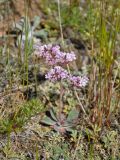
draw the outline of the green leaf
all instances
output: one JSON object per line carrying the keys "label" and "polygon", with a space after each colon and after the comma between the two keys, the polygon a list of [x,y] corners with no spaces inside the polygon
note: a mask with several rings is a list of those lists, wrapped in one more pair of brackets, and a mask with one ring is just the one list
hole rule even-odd
{"label": "green leaf", "polygon": [[66,131],[73,133],[74,131],[75,130],[70,127],[68,127],[67,126]]}
{"label": "green leaf", "polygon": [[46,116],[47,117],[42,118],[44,119],[39,122],[46,124],[47,125],[55,125],[57,123],[51,119],[50,118]]}
{"label": "green leaf", "polygon": [[73,108],[69,113],[67,119],[68,122],[72,122],[73,120],[77,119],[79,115],[79,111],[75,108]]}
{"label": "green leaf", "polygon": [[53,120],[58,121],[56,115],[55,110],[54,112],[53,108],[50,109],[50,114]]}
{"label": "green leaf", "polygon": [[34,36],[39,37],[45,39],[46,39],[48,34],[45,29],[41,29],[43,30],[37,31],[34,33]]}
{"label": "green leaf", "polygon": [[36,26],[37,28],[40,23],[40,17],[39,16],[35,16],[33,22],[34,20],[34,26],[33,26],[35,30]]}

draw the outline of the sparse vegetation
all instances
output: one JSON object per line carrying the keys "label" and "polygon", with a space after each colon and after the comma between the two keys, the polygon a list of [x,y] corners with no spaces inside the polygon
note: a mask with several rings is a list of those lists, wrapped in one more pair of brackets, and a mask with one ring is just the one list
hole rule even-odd
{"label": "sparse vegetation", "polygon": [[116,1],[112,0],[86,0],[67,0],[63,1],[57,0],[37,0],[34,2],[31,0],[2,0],[0,3],[0,90],[0,160],[14,159],[33,160],[87,160],[120,160],[120,0]]}

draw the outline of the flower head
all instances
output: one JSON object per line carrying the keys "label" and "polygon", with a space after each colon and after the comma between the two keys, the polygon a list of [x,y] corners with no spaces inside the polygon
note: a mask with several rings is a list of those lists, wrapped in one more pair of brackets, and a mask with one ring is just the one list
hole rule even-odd
{"label": "flower head", "polygon": [[60,80],[61,80],[65,79],[69,77],[68,74],[68,72],[66,70],[59,66],[57,66],[52,69],[45,75],[46,79],[48,79],[53,82]]}
{"label": "flower head", "polygon": [[48,50],[48,51],[45,58],[47,64],[52,65],[53,65],[57,64],[60,60],[60,54],[61,56],[60,48],[57,44],[56,46],[51,46],[50,50]]}
{"label": "flower head", "polygon": [[75,56],[74,52],[69,53],[63,52],[61,52],[60,61],[62,63],[66,64],[73,61],[74,60],[76,60],[76,56]]}
{"label": "flower head", "polygon": [[47,55],[52,46],[51,44],[47,45],[41,45],[38,43],[37,43],[33,45],[33,49],[36,51],[33,53],[41,57],[45,58],[46,57],[46,53]]}
{"label": "flower head", "polygon": [[59,64],[63,63],[61,64],[66,64],[76,59],[76,57],[74,53],[73,52],[69,53],[63,52],[60,51],[60,46],[58,45],[54,45],[50,44],[46,45],[42,45],[40,46],[39,44],[35,44],[34,46],[35,52],[34,52],[36,55],[40,57],[45,58],[45,60],[46,64],[53,65],[53,66],[59,63]]}
{"label": "flower head", "polygon": [[78,87],[85,87],[86,86],[88,82],[88,78],[85,76],[81,77],[79,76],[72,76],[71,75],[70,80],[73,86]]}

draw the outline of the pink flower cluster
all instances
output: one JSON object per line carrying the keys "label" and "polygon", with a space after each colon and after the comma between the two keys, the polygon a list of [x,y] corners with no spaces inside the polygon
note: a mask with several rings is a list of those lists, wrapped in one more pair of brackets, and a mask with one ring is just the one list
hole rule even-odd
{"label": "pink flower cluster", "polygon": [[60,46],[56,45],[48,44],[49,45],[44,45],[40,46],[39,44],[35,44],[34,47],[35,51],[35,55],[36,55],[45,59],[46,63],[50,65],[55,65],[59,63],[60,64],[66,64],[70,62],[71,62],[76,59],[76,57],[74,53],[74,52],[69,53],[63,52],[60,51]]}
{"label": "pink flower cluster", "polygon": [[69,78],[73,86],[80,87],[85,87],[88,82],[88,78],[85,76],[82,77],[78,76],[72,76]]}
{"label": "pink flower cluster", "polygon": [[68,72],[66,70],[59,66],[56,66],[48,72],[45,77],[47,78],[45,79],[48,79],[52,81],[53,82],[60,80],[61,80],[65,79],[69,77],[68,74]]}
{"label": "pink flower cluster", "polygon": [[85,87],[88,82],[88,78],[86,76],[80,77],[82,76],[73,76],[69,75],[67,71],[61,67],[60,66],[56,66],[50,70],[45,76],[45,78],[53,82],[59,81],[64,79],[68,79],[71,83],[73,86],[78,87]]}
{"label": "pink flower cluster", "polygon": [[37,56],[45,59],[46,64],[53,66],[53,68],[45,75],[46,79],[50,80],[50,81],[54,82],[66,79],[70,81],[73,86],[78,87],[85,87],[88,82],[88,78],[85,76],[82,77],[78,76],[73,76],[68,73],[67,70],[64,69],[60,66],[56,66],[54,65],[61,64],[69,64],[67,63],[71,62],[76,59],[74,52],[68,53],[60,51],[60,46],[56,45],[48,44],[49,45],[44,45],[40,46],[39,44],[35,44],[34,47],[35,51],[34,54],[37,55]]}

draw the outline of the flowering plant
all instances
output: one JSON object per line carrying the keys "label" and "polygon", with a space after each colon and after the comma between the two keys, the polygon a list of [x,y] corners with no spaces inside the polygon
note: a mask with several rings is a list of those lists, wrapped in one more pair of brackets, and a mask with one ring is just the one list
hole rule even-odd
{"label": "flowering plant", "polygon": [[[52,66],[52,69],[47,73],[45,77],[49,80],[53,82],[55,82],[59,80],[68,79],[71,83],[73,85],[77,87],[85,87],[88,82],[88,78],[85,76],[81,77],[77,76],[73,76],[60,66],[59,67],[58,64],[61,65],[65,64],[66,65],[71,62],[75,60],[76,60],[76,56],[75,56],[74,52],[69,53],[63,52],[60,50],[60,46],[56,45],[48,44],[49,45],[44,45],[40,46],[39,44],[35,44],[34,46],[35,52],[34,52],[36,56],[40,57],[45,59],[46,64]],[[57,66],[55,66],[56,64]]]}
{"label": "flowering plant", "polygon": [[[35,51],[34,54],[38,57],[40,57],[44,59],[46,64],[47,64],[52,67],[51,68],[47,74],[46,72],[45,78],[49,80],[54,83],[58,81],[60,82],[61,84],[60,103],[60,108],[58,118],[55,119],[59,121],[57,122],[52,122],[54,125],[54,129],[56,128],[61,121],[63,104],[62,103],[62,98],[63,94],[62,89],[62,83],[61,82],[64,80],[69,81],[74,88],[78,87],[76,88],[84,87],[86,86],[88,82],[88,78],[85,76],[76,76],[72,75],[72,74],[62,67],[60,66],[67,65],[71,62],[77,59],[74,52],[66,53],[68,52],[62,52],[59,45],[51,45],[53,44],[44,45],[40,46],[39,44],[35,44],[34,47]],[[47,118],[45,118],[43,122],[46,124],[50,125],[49,122],[51,121],[49,117]],[[85,114],[85,112],[83,106],[82,107],[82,108]],[[77,97],[78,99],[78,96]],[[77,116],[78,118],[78,115]]]}

